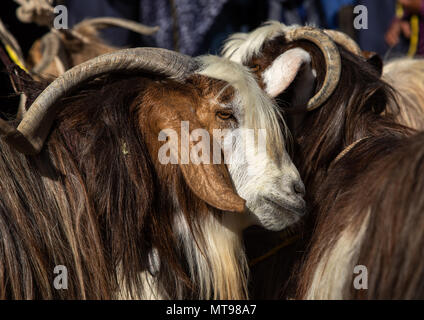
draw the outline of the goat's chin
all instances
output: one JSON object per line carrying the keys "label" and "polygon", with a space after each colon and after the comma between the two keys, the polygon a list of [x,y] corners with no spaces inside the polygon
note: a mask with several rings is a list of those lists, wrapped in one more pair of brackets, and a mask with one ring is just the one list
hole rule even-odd
{"label": "goat's chin", "polygon": [[301,215],[289,210],[282,207],[277,207],[272,204],[266,203],[255,209],[253,212],[256,218],[258,225],[270,231],[280,231],[296,223],[301,219]]}

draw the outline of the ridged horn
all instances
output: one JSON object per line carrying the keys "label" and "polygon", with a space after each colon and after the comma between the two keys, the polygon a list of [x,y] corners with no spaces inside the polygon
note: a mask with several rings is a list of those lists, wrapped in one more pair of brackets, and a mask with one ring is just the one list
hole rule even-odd
{"label": "ridged horn", "polygon": [[99,18],[87,19],[77,24],[74,28],[74,30],[78,30],[78,28],[83,28],[88,25],[93,27],[96,29],[100,29],[108,27],[118,27],[126,29],[144,35],[151,35],[155,33],[159,30],[159,27],[151,27],[141,24],[137,22],[125,19],[112,17],[101,17]]}
{"label": "ridged horn", "polygon": [[121,50],[100,56],[72,68],[59,77],[46,88],[33,103],[16,129],[4,121],[0,121],[0,134],[7,143],[23,154],[36,154],[40,152],[54,120],[57,110],[61,106],[56,102],[86,82],[100,76],[110,73],[140,73],[144,72],[158,74],[178,80],[183,80],[195,70],[197,66],[193,58],[166,49],[150,48],[135,48]]}
{"label": "ridged horn", "polygon": [[343,46],[348,50],[353,53],[357,55],[362,56],[362,51],[359,46],[351,37],[344,33],[336,30],[327,30],[323,31],[328,35],[337,43]]}
{"label": "ridged horn", "polygon": [[318,93],[310,99],[307,106],[307,110],[311,111],[319,107],[326,102],[335,90],[339,82],[341,73],[341,59],[339,51],[336,45],[329,35],[318,29],[306,26],[308,27],[301,27],[289,30],[285,32],[285,36],[288,42],[303,40],[310,41],[320,49],[324,55],[326,66],[326,73],[324,81]]}

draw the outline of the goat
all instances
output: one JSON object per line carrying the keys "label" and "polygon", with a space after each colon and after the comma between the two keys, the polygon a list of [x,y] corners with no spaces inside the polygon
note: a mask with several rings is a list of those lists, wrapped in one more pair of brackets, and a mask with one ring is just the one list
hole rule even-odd
{"label": "goat", "polygon": [[[140,298],[165,299],[247,299],[247,267],[241,239],[242,229],[255,223],[271,230],[279,230],[299,220],[305,211],[304,188],[299,176],[285,149],[284,122],[276,106],[260,89],[248,69],[222,58],[209,56],[194,59],[165,49],[138,48],[122,50],[98,57],[75,67],[53,81],[33,102],[16,129],[10,122],[0,119],[0,177],[0,298],[17,299],[52,298],[75,299]],[[183,124],[187,120],[190,129],[189,152],[200,146],[218,145],[231,161],[227,163],[183,162]],[[242,128],[263,129],[266,133],[266,147],[253,152],[245,152]],[[56,265],[65,265],[69,269],[68,291],[52,289],[53,271]],[[171,144],[169,153],[178,163],[162,163],[158,154],[173,140],[171,135],[164,135],[170,128],[176,132],[180,147]],[[23,85],[30,100],[40,90],[39,85],[28,80],[29,84]],[[204,128],[213,138],[195,137],[195,130]],[[224,129],[221,142],[212,135],[213,129]]]}
{"label": "goat", "polygon": [[125,19],[112,17],[106,17],[87,19],[77,24],[71,29],[54,29],[53,24],[55,17],[55,11],[53,7],[53,1],[49,0],[14,0],[19,6],[16,12],[17,18],[24,23],[33,23],[50,28],[52,30],[40,39],[35,41],[29,52],[27,64],[33,75],[36,77],[46,78],[51,77],[55,78],[74,66],[103,54],[112,52],[118,49],[105,43],[98,35],[98,30],[108,27],[117,27],[124,28],[143,35],[151,35],[158,31],[159,27],[149,27],[139,23]]}
{"label": "goat", "polygon": [[[424,273],[421,258],[423,253],[424,225],[424,202],[421,191],[424,184],[423,174],[424,170],[424,133],[407,138],[385,135],[369,138],[359,143],[330,170],[317,196],[322,201],[317,212],[318,220],[309,251],[298,275],[296,298],[307,299],[422,299],[424,295]],[[355,268],[366,266],[362,285],[355,287]]]}
{"label": "goat", "polygon": [[[405,58],[401,58],[388,62],[383,69],[383,79],[396,89],[396,97],[399,102],[400,107],[400,111],[397,118],[399,122],[405,125],[418,130],[424,130],[424,107],[423,103],[424,99],[424,61],[421,59]],[[392,101],[388,106],[388,110],[396,110],[396,105],[394,105]]]}
{"label": "goat", "polygon": [[[35,41],[29,52],[27,61],[24,56],[18,42],[15,38],[5,27],[0,19],[0,39],[9,51],[9,55],[13,55],[16,63],[23,69],[30,73],[36,79],[52,79],[57,77],[74,66],[103,54],[112,52],[119,49],[107,44],[99,36],[98,31],[103,28],[110,27],[121,27],[143,35],[151,35],[157,31],[159,27],[148,27],[138,23],[125,19],[110,17],[87,19],[75,25],[73,29],[69,30],[59,30],[53,29],[40,39]],[[26,111],[24,107],[26,99],[25,95],[22,95],[20,104],[18,108],[17,117],[20,119]],[[12,80],[13,87],[17,89],[17,84]],[[45,5],[50,6],[46,2]]]}
{"label": "goat", "polygon": [[[310,27],[286,26],[277,22],[270,22],[248,34],[235,34],[224,46],[224,55],[251,68],[256,73],[260,85],[268,94],[276,99],[281,109],[285,111],[287,120],[295,137],[295,162],[305,183],[311,211],[299,232],[303,238],[287,252],[285,265],[280,266],[281,270],[292,270],[284,276],[271,274],[274,278],[286,278],[280,288],[282,297],[294,296],[299,299],[345,299],[360,298],[375,299],[424,298],[423,263],[418,259],[423,253],[421,189],[417,188],[423,184],[422,165],[422,146],[417,155],[411,157],[412,150],[423,140],[423,136],[411,137],[412,130],[397,123],[395,110],[388,110],[387,106],[390,101],[395,99],[393,89],[380,78],[380,73],[370,64],[365,63],[365,58],[336,43],[323,31]],[[369,268],[369,290],[357,290],[353,288],[354,267],[360,263]],[[255,285],[268,274],[260,274]],[[274,287],[271,292],[279,289]]]}
{"label": "goat", "polygon": [[40,39],[35,41],[29,52],[27,63],[33,74],[39,77],[57,77],[74,66],[103,54],[112,52],[118,50],[118,48],[105,43],[106,42],[99,37],[98,30],[108,27],[117,27],[124,28],[143,35],[150,35],[155,33],[159,27],[148,27],[138,23],[125,19],[110,17],[103,17],[101,18],[87,19],[77,24],[70,30],[63,29],[59,30],[53,29]]}

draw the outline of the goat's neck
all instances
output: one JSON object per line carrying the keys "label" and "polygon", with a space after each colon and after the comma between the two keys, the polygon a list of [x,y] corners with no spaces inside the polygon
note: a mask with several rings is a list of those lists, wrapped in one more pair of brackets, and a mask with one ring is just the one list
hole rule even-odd
{"label": "goat's neck", "polygon": [[247,279],[248,269],[241,236],[242,229],[239,218],[235,216],[237,214],[223,213],[224,216],[218,217],[211,212],[199,226],[204,239],[201,241],[193,236],[183,215],[179,213],[176,217],[175,227],[177,228],[177,232],[182,240],[182,248],[185,254],[190,274],[192,281],[198,285],[198,299],[243,299],[247,298]]}
{"label": "goat's neck", "polygon": [[[178,249],[182,251],[185,258],[191,280],[197,287],[194,298],[201,299],[247,299],[247,289],[248,269],[241,236],[244,227],[246,218],[240,214],[224,213],[222,217],[216,217],[211,211],[199,227],[204,239],[195,238],[182,212],[176,212],[175,217],[174,228],[180,240]],[[160,270],[161,259],[154,247],[149,254],[149,270],[140,273],[139,277],[143,284],[141,296],[133,293],[131,294],[124,289],[117,293],[117,298],[126,299],[130,298],[153,299],[167,299],[171,298],[186,299],[184,288],[177,285],[176,291],[170,296],[163,289],[156,276]]]}

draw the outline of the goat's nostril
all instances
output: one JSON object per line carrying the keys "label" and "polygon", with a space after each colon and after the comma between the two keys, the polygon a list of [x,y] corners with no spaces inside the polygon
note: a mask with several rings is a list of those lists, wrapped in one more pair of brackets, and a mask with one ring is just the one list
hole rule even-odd
{"label": "goat's nostril", "polygon": [[305,187],[303,183],[298,181],[299,182],[294,182],[293,185],[293,189],[296,194],[303,196],[305,196],[306,192]]}

